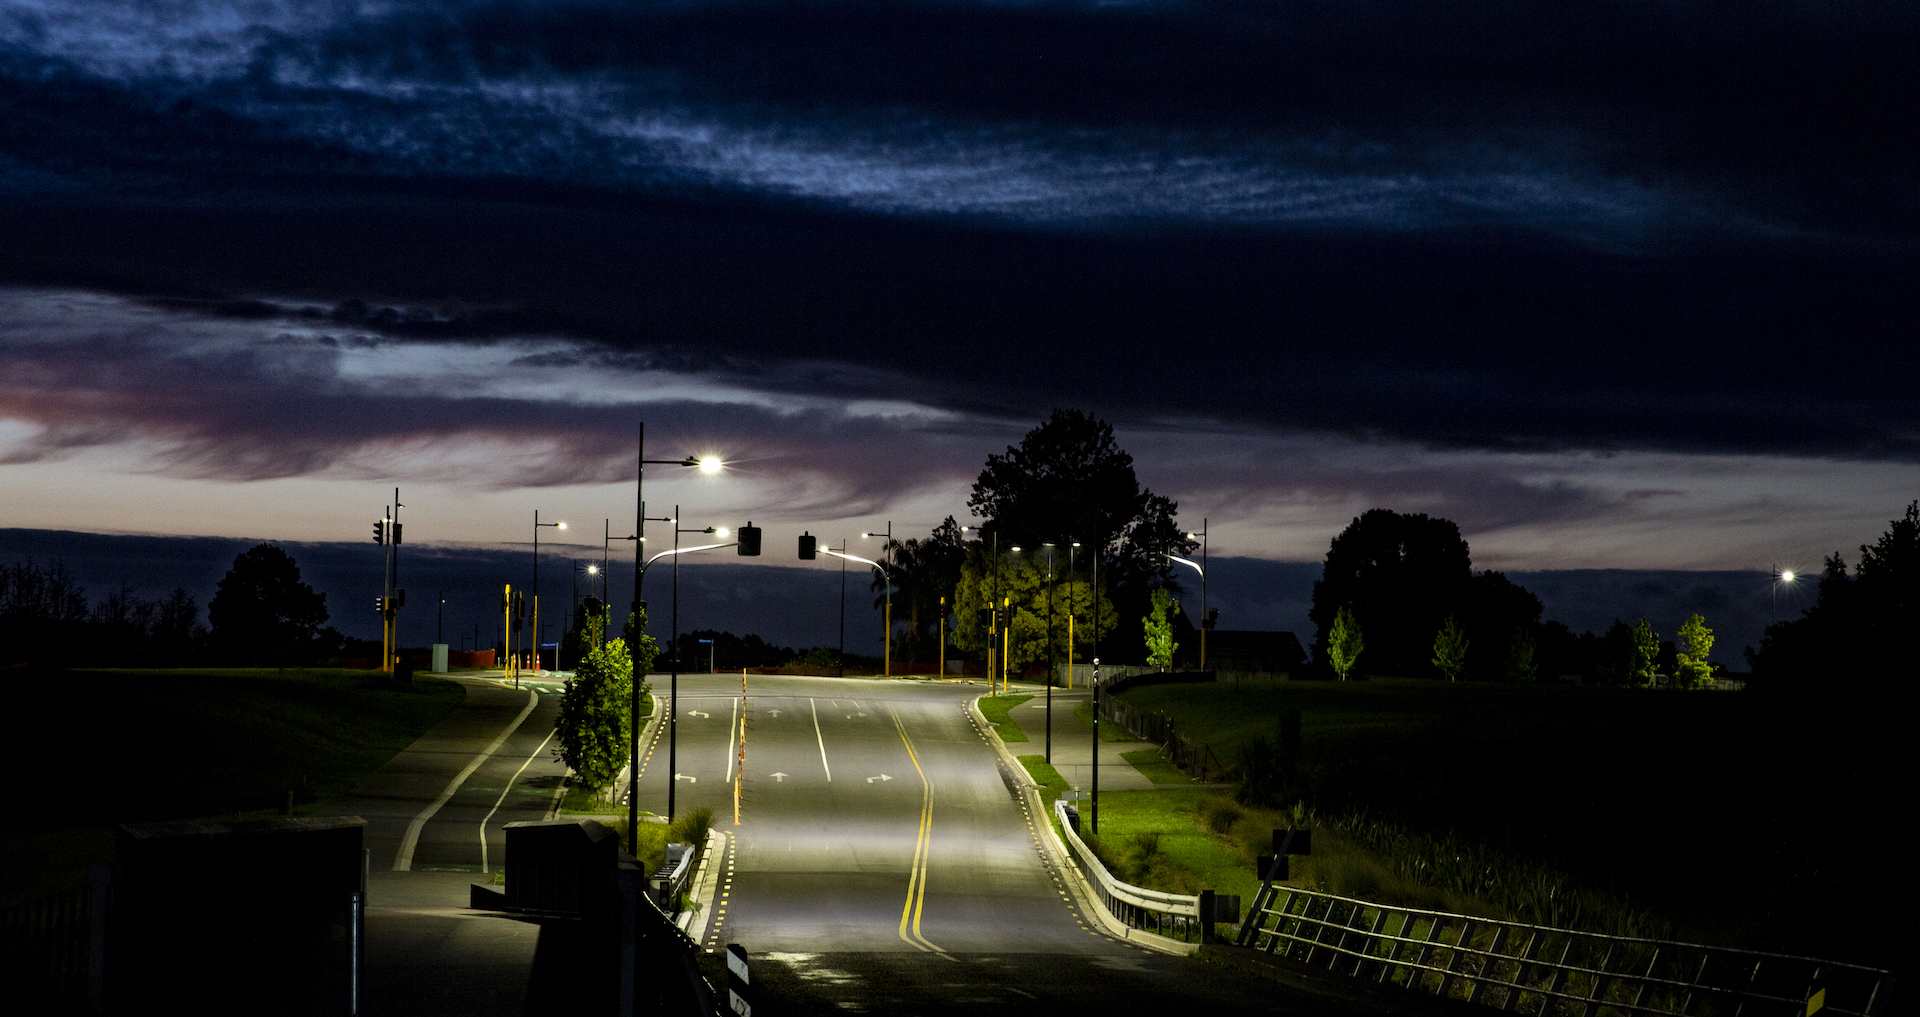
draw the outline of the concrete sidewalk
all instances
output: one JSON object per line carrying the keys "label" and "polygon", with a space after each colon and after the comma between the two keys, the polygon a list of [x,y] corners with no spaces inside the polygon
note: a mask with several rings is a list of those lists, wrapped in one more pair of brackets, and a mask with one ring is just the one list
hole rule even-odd
{"label": "concrete sidewalk", "polygon": [[[1074,710],[1089,700],[1091,694],[1085,689],[1066,690],[1056,687],[1053,691],[1053,741],[1052,764],[1074,790],[1089,790],[1092,785],[1092,734],[1074,716]],[[1151,742],[1134,740],[1100,743],[1099,770],[1101,791],[1149,789],[1157,786],[1122,757],[1121,753],[1154,748]],[[1046,741],[1047,692],[1045,686],[1024,686],[1016,683],[1009,686],[1009,694],[1032,694],[1035,698],[1010,710],[1009,716],[1029,739],[1026,743],[1009,743],[1008,748],[1016,755],[1044,754]]]}

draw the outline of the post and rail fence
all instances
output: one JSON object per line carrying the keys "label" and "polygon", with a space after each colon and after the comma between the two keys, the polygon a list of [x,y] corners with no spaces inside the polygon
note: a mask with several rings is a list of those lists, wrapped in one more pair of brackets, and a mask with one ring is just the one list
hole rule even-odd
{"label": "post and rail fence", "polygon": [[1208,744],[1197,742],[1176,731],[1173,719],[1160,711],[1143,711],[1110,695],[1102,698],[1100,705],[1102,719],[1116,724],[1134,736],[1157,744],[1166,758],[1186,774],[1201,782],[1216,782],[1233,777],[1234,768],[1223,762]]}
{"label": "post and rail fence", "polygon": [[1614,936],[1388,905],[1269,883],[1260,890],[1236,944],[1352,977],[1537,1017],[1636,1017],[1643,1014],[1683,1017],[1807,1017],[1824,1012],[1839,1017],[1876,1017],[1887,1012],[1894,978],[1885,970],[1813,958],[1651,939]]}

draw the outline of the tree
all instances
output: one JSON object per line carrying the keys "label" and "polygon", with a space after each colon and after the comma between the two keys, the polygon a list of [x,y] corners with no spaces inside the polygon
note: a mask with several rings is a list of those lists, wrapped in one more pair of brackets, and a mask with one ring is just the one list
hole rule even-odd
{"label": "tree", "polygon": [[1338,610],[1328,637],[1327,652],[1329,660],[1340,680],[1345,681],[1365,647],[1360,626],[1352,610],[1343,606]]}
{"label": "tree", "polygon": [[562,635],[560,653],[563,668],[581,661],[587,652],[604,642],[610,614],[608,606],[595,597],[590,596],[583,599],[579,608],[574,613],[572,626]]}
{"label": "tree", "polygon": [[1681,625],[1677,634],[1678,649],[1674,683],[1681,688],[1690,690],[1713,682],[1712,669],[1707,659],[1714,642],[1713,631],[1705,626],[1703,615],[1696,613],[1689,616]]}
{"label": "tree", "polygon": [[1630,684],[1640,686],[1656,685],[1660,677],[1657,666],[1660,649],[1660,640],[1647,619],[1642,616],[1631,630],[1631,641],[1628,673],[1627,677]]}
{"label": "tree", "polygon": [[1403,515],[1386,509],[1373,509],[1355,518],[1331,543],[1320,580],[1315,585],[1310,616],[1316,626],[1316,658],[1329,662],[1333,623],[1342,608],[1367,618],[1374,652],[1369,669],[1374,673],[1413,675],[1425,669],[1432,637],[1444,617],[1463,606],[1467,587],[1473,577],[1468,547],[1453,522],[1420,514]]}
{"label": "tree", "polygon": [[[575,677],[566,683],[555,725],[557,741],[556,755],[567,764],[582,784],[598,793],[613,782],[625,760],[631,723],[630,706],[635,662],[630,658],[624,640],[615,640],[591,650],[576,668]],[[640,693],[648,691],[644,683]]]}
{"label": "tree", "polygon": [[228,658],[237,663],[266,664],[289,664],[307,661],[316,652],[316,637],[329,617],[324,596],[303,582],[296,561],[273,543],[262,543],[238,555],[207,606],[212,639]]}
{"label": "tree", "polygon": [[[1094,638],[1094,590],[1087,575],[1069,575],[1049,585],[1045,571],[1028,556],[1003,555],[997,571],[991,556],[978,541],[966,545],[967,554],[951,602],[957,619],[951,635],[957,649],[981,655],[988,649],[987,614],[998,594],[1004,612],[1010,609],[1010,665],[1019,668],[1049,660],[1048,632],[1049,596],[1053,621],[1051,654],[1054,661],[1066,661],[1069,650],[1069,614],[1077,619],[1072,652],[1076,660],[1085,660]],[[1098,636],[1109,639],[1118,625],[1119,613],[1112,596],[1104,588],[1099,599]]]}
{"label": "tree", "polygon": [[[925,540],[913,539],[891,541],[884,549],[891,552],[892,564],[890,572],[894,586],[894,626],[906,626],[905,652],[907,660],[918,661],[931,658],[922,655],[937,642],[942,598],[952,598],[968,551],[960,529],[952,516],[948,516]],[[885,580],[875,571],[870,588],[883,595],[875,597],[876,607],[884,603]],[[949,600],[947,611],[954,610],[954,602]]]}
{"label": "tree", "polygon": [[[1003,455],[991,455],[973,487],[968,505],[975,515],[985,520],[982,530],[990,537],[997,534],[1000,548],[1081,541],[1080,564],[1089,565],[1096,550],[1101,555],[1101,576],[1126,617],[1145,614],[1153,587],[1181,590],[1164,555],[1184,553],[1197,546],[1177,525],[1177,504],[1140,486],[1131,456],[1117,446],[1111,425],[1083,411],[1058,409]],[[1106,648],[1117,657],[1145,651],[1143,645],[1126,640],[1128,646]]]}
{"label": "tree", "polygon": [[1514,629],[1509,645],[1509,653],[1505,676],[1509,681],[1522,682],[1531,682],[1537,680],[1537,671],[1535,660],[1537,645],[1535,638],[1529,629],[1523,627]]}
{"label": "tree", "polygon": [[1798,618],[1769,625],[1757,651],[1746,649],[1756,687],[1779,687],[1822,680],[1846,680],[1876,684],[1914,678],[1920,671],[1915,665],[1910,636],[1914,618],[1920,615],[1920,502],[1911,502],[1873,545],[1860,545],[1860,558],[1852,576],[1843,557],[1837,552],[1827,558],[1814,603]]}
{"label": "tree", "polygon": [[1465,667],[1469,642],[1467,635],[1458,625],[1453,615],[1449,615],[1437,633],[1434,644],[1432,662],[1450,681],[1457,681],[1459,675]]}
{"label": "tree", "polygon": [[1152,610],[1143,621],[1146,645],[1148,650],[1147,665],[1164,668],[1170,666],[1178,644],[1173,639],[1172,625],[1169,618],[1169,609],[1174,617],[1180,614],[1179,602],[1171,598],[1164,589],[1155,589],[1152,593]]}

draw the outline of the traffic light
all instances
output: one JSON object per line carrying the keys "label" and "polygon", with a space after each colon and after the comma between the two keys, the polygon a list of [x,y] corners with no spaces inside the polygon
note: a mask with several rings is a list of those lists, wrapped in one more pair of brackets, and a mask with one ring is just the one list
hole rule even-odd
{"label": "traffic light", "polygon": [[524,617],[525,613],[525,601],[522,591],[514,591],[512,598],[512,607],[513,615],[516,620]]}
{"label": "traffic light", "polygon": [[798,560],[815,560],[817,556],[817,538],[809,534],[803,534],[798,539]]}
{"label": "traffic light", "polygon": [[402,543],[402,524],[396,521],[391,524],[391,542],[396,545]]}
{"label": "traffic light", "polygon": [[1210,630],[1216,627],[1219,612],[1219,608],[1210,608],[1206,613],[1203,624],[1203,627]]}
{"label": "traffic light", "polygon": [[393,606],[396,608],[403,608],[406,603],[406,589],[396,589],[394,592],[394,601]]}
{"label": "traffic light", "polygon": [[386,542],[386,528],[387,524],[385,520],[376,520],[373,525],[373,539],[375,543],[384,545]]}
{"label": "traffic light", "polygon": [[759,556],[761,552],[762,529],[752,525],[750,521],[744,526],[740,527],[737,533],[737,556]]}
{"label": "traffic light", "polygon": [[376,596],[375,601],[376,612],[384,615],[386,607],[386,598],[383,596]]}

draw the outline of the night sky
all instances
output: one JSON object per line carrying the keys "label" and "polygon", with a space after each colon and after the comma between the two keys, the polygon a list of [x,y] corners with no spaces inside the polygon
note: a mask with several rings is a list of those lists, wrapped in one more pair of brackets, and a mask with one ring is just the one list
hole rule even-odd
{"label": "night sky", "polygon": [[11,0],[0,13],[0,527],[338,542],[359,539],[401,485],[410,541],[493,548],[530,540],[532,513],[631,532],[634,424],[646,420],[652,456],[716,452],[732,464],[718,479],[650,470],[649,513],[731,525],[753,518],[781,557],[802,528],[832,539],[885,525],[915,537],[964,506],[981,464],[1061,405],[1110,419],[1145,483],[1209,526],[1215,555],[1314,561],[1349,518],[1376,505],[1458,521],[1479,567],[1519,570],[1817,570],[1821,556],[1873,540],[1920,489],[1920,353],[1912,324],[1920,250],[1919,7],[1896,0],[1172,3],[408,3]]}

